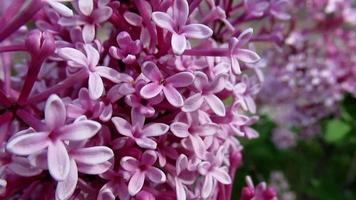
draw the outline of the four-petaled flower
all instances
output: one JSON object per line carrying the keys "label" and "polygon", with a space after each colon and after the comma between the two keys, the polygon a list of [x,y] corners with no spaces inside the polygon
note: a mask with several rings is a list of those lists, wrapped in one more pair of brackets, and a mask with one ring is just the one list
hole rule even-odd
{"label": "four-petaled flower", "polygon": [[27,155],[35,154],[45,149],[47,150],[48,169],[53,178],[58,181],[62,181],[66,179],[69,174],[71,166],[70,158],[69,157],[66,146],[66,141],[81,141],[86,140],[92,137],[100,130],[101,126],[98,122],[90,120],[78,120],[73,123],[66,125],[66,111],[65,106],[61,99],[56,95],[51,95],[48,99],[45,106],[45,117],[44,121],[46,126],[44,130],[35,131],[30,129],[17,133],[8,143],[6,147],[8,151],[15,154],[24,156]]}
{"label": "four-petaled flower", "polygon": [[174,53],[178,54],[182,54],[186,48],[187,44],[186,37],[190,38],[201,39],[209,38],[214,33],[208,26],[201,24],[190,24],[186,25],[188,20],[189,12],[189,6],[187,0],[174,0],[172,7],[168,14],[164,12],[153,12],[152,17],[153,21],[160,27],[167,30],[172,33],[171,45]]}
{"label": "four-petaled flower", "polygon": [[176,107],[180,107],[184,104],[182,96],[176,88],[180,88],[189,86],[193,82],[194,78],[193,74],[189,72],[180,72],[173,75],[167,78],[164,78],[161,72],[155,63],[151,62],[152,61],[148,61],[143,64],[142,69],[142,73],[151,81],[140,90],[141,96],[147,99],[155,97],[163,91],[164,94],[168,102],[172,105]]}
{"label": "four-petaled flower", "polygon": [[157,159],[157,155],[154,151],[150,150],[146,150],[142,155],[139,161],[138,159],[128,156],[126,156],[122,158],[120,163],[123,169],[127,170],[133,174],[129,181],[128,188],[129,193],[133,196],[139,192],[142,188],[146,177],[151,181],[157,184],[166,182],[166,176],[164,172],[160,169],[156,167],[153,166],[155,163]]}
{"label": "four-petaled flower", "polygon": [[85,49],[85,54],[78,50],[73,48],[67,47],[62,48],[58,50],[58,54],[63,58],[70,61],[68,64],[72,67],[81,68],[85,67],[89,73],[89,77],[88,84],[89,94],[92,99],[98,99],[103,94],[104,90],[104,86],[103,81],[101,77],[103,77],[115,83],[132,81],[132,78],[128,75],[120,73],[113,69],[109,67],[103,66],[97,66],[99,62],[100,56],[98,51],[92,45],[88,44],[84,44],[83,48]]}

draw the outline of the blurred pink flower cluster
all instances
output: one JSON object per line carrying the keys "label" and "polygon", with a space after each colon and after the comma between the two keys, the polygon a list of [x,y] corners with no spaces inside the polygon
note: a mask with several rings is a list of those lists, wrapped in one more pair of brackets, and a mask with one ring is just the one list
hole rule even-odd
{"label": "blurred pink flower cluster", "polygon": [[[340,102],[346,93],[356,95],[356,59],[353,55],[356,49],[356,38],[355,29],[356,11],[350,0],[316,0],[314,1],[295,1],[295,8],[293,12],[296,17],[289,19],[293,25],[281,46],[265,51],[264,56],[266,68],[266,75],[258,102],[268,107],[267,111],[278,126],[273,133],[272,140],[279,148],[283,149],[294,146],[297,140],[311,138],[320,132],[320,120],[328,116],[337,114]],[[298,134],[292,133],[291,128],[299,129]]]}
{"label": "blurred pink flower cluster", "polygon": [[[143,200],[162,199],[230,199],[234,176],[242,158],[242,148],[238,139],[244,137],[251,139],[258,137],[258,133],[250,127],[258,120],[254,98],[260,87],[260,82],[263,78],[261,65],[256,65],[260,58],[251,45],[250,41],[280,44],[285,36],[280,26],[292,18],[288,13],[288,0],[257,1],[169,0],[143,0],[121,1],[99,0],[0,0],[0,145],[1,155],[0,159],[1,197],[8,199],[139,199]],[[259,199],[275,199],[275,193],[268,189]],[[246,28],[251,23],[264,21],[255,34],[251,28]],[[266,189],[263,184],[256,188],[256,194]],[[247,190],[254,190],[250,182]]]}

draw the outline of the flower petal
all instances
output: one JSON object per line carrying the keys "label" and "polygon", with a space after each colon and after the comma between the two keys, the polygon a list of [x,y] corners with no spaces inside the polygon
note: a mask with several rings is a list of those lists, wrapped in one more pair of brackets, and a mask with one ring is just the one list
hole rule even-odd
{"label": "flower petal", "polygon": [[218,181],[223,184],[231,184],[232,182],[232,181],[229,175],[226,171],[221,168],[215,168],[213,171],[212,176]]}
{"label": "flower petal", "polygon": [[204,39],[212,36],[213,32],[208,26],[201,24],[190,24],[183,27],[183,29],[184,35],[189,38]]}
{"label": "flower petal", "polygon": [[182,138],[188,137],[190,133],[189,134],[189,130],[188,132],[189,125],[186,124],[181,122],[175,122],[170,125],[170,129],[175,136]]}
{"label": "flower petal", "polygon": [[204,101],[204,99],[201,94],[202,93],[197,93],[191,96],[186,99],[183,106],[182,111],[187,112],[192,112],[198,110],[200,108]]}
{"label": "flower petal", "polygon": [[218,115],[219,116],[225,116],[226,113],[224,104],[216,95],[212,94],[205,96],[205,99],[210,108],[214,111],[214,113]]}
{"label": "flower petal", "polygon": [[85,164],[85,163],[78,162],[78,171],[80,171],[82,173],[93,175],[101,174],[109,170],[112,165],[112,163],[108,161],[106,161],[101,163],[93,165],[89,164]]}
{"label": "flower petal", "polygon": [[141,26],[142,24],[142,17],[139,15],[133,12],[127,11],[126,11],[123,16],[127,22],[131,25],[136,26]]}
{"label": "flower petal", "polygon": [[59,130],[61,132],[60,133],[59,137],[64,140],[77,141],[88,139],[94,136],[101,128],[101,124],[95,121],[91,120],[81,120],[65,126]]}
{"label": "flower petal", "polygon": [[114,155],[113,151],[109,148],[105,146],[96,146],[94,147],[90,147],[77,149],[71,152],[71,155],[74,160],[75,158],[75,160],[85,164],[91,164],[93,165],[105,162],[112,158]]}
{"label": "flower petal", "polygon": [[179,92],[178,93],[177,89],[170,85],[168,85],[163,88],[163,92],[168,102],[172,105],[176,107],[182,107],[184,104],[183,98]]}
{"label": "flower petal", "polygon": [[138,146],[143,148],[152,149],[156,149],[157,147],[157,143],[153,140],[149,138],[145,137],[141,137],[143,138],[135,138],[135,141]]}
{"label": "flower petal", "polygon": [[88,16],[92,13],[94,5],[92,4],[94,3],[93,0],[78,0],[78,6],[81,13],[87,16]]}
{"label": "flower petal", "polygon": [[135,158],[128,156],[126,156],[121,159],[120,164],[123,168],[124,169],[128,171],[135,171],[139,168],[139,164],[140,164],[138,160]]}
{"label": "flower petal", "polygon": [[175,23],[177,23],[178,26],[181,27],[186,24],[188,18],[189,12],[189,6],[187,0],[174,0],[173,7],[172,5],[173,15],[173,19]]}
{"label": "flower petal", "polygon": [[47,3],[55,10],[62,15],[68,17],[73,16],[73,11],[69,8],[61,3],[56,1],[46,1],[46,3]]}
{"label": "flower petal", "polygon": [[215,134],[218,130],[219,126],[217,124],[209,123],[211,124],[206,124],[199,126],[197,126],[194,130],[195,134],[198,134],[200,136],[210,136]]}
{"label": "flower petal", "polygon": [[166,177],[165,173],[161,170],[155,167],[149,167],[147,171],[146,170],[146,175],[152,182],[157,183],[162,183],[166,181]]}
{"label": "flower petal", "polygon": [[183,185],[181,181],[177,178],[175,178],[176,193],[177,199],[178,200],[186,200],[186,193]]}
{"label": "flower petal", "polygon": [[181,73],[177,73],[171,76],[166,79],[166,83],[169,84],[173,85],[175,87],[186,87],[192,84],[194,79],[194,75],[192,73],[188,72],[179,72]]}
{"label": "flower petal", "polygon": [[80,51],[73,48],[65,47],[64,48],[60,48],[58,51],[58,55],[63,58],[67,60],[72,61],[83,66],[87,66],[88,65],[86,56]]}
{"label": "flower petal", "polygon": [[185,51],[187,43],[186,38],[183,34],[178,34],[174,33],[172,34],[171,45],[174,53],[180,55]]}
{"label": "flower petal", "polygon": [[89,78],[88,85],[89,83],[89,91],[90,97],[94,100],[98,99],[103,93],[104,91],[104,87],[103,82],[99,74],[94,72],[95,73],[90,73]]}
{"label": "flower petal", "polygon": [[[96,30],[95,25],[89,24],[85,24],[83,27],[82,32],[82,36],[85,43],[89,43],[93,41],[95,38]],[[90,58],[89,55],[88,58]]]}
{"label": "flower petal", "polygon": [[117,71],[111,68],[103,66],[98,66],[95,68],[96,74],[97,72],[100,76],[105,78],[115,83],[125,82],[129,82],[132,81],[132,77],[126,74],[117,72]]}
{"label": "flower petal", "polygon": [[236,53],[236,57],[240,60],[246,63],[255,63],[259,61],[261,59],[258,54],[253,51],[246,49],[238,49]]}
{"label": "flower petal", "polygon": [[115,127],[119,133],[125,136],[132,137],[132,129],[131,124],[124,119],[120,117],[114,117],[113,116],[112,121]]}
{"label": "flower petal", "polygon": [[202,193],[201,192],[203,199],[204,197],[204,199],[209,197],[212,192],[213,188],[213,177],[211,175],[207,175],[206,177],[205,175],[205,179],[203,184]]}
{"label": "flower petal", "polygon": [[165,124],[161,123],[156,123],[146,126],[142,131],[142,133],[143,135],[148,137],[153,136],[157,136],[164,135],[169,130],[169,126]]}
{"label": "flower petal", "polygon": [[161,12],[153,12],[152,15],[152,19],[155,23],[158,26],[164,29],[166,29],[171,32],[174,32],[173,25],[174,24],[172,19],[168,14]]}
{"label": "flower petal", "polygon": [[27,158],[23,157],[13,156],[12,158],[12,162],[6,166],[10,169],[10,170],[17,174],[21,176],[28,177],[35,176],[41,173],[42,171],[42,169],[32,166]]}
{"label": "flower petal", "polygon": [[193,147],[195,154],[199,157],[197,158],[201,158],[201,159],[205,157],[206,148],[205,145],[204,141],[198,136],[196,135],[190,135],[189,137]]}
{"label": "flower petal", "polygon": [[152,81],[156,81],[158,82],[162,80],[163,78],[163,77],[159,69],[155,63],[150,61],[148,61],[142,64],[142,72],[148,79]]}
{"label": "flower petal", "polygon": [[49,144],[47,154],[48,160],[48,164],[49,172],[54,179],[58,181],[62,181],[66,179],[68,177],[71,165],[71,164],[67,150],[62,141],[58,140]]}
{"label": "flower petal", "polygon": [[100,7],[94,10],[94,12],[92,14],[92,18],[93,18],[95,23],[98,24],[102,23],[106,21],[112,16],[113,12],[113,11],[110,7],[106,6],[102,6],[104,7]]}
{"label": "flower petal", "polygon": [[45,121],[48,127],[53,130],[54,129],[59,127],[65,124],[66,116],[66,109],[64,104],[60,98],[56,95],[54,94],[50,96],[46,102],[44,113],[45,117]]}
{"label": "flower petal", "polygon": [[245,30],[237,37],[238,43],[238,47],[242,47],[243,46],[249,42],[253,35],[253,29],[251,28],[249,28]]}
{"label": "flower petal", "polygon": [[133,196],[137,194],[142,188],[144,183],[145,177],[145,173],[140,171],[137,171],[131,178],[128,185],[128,190],[130,195]]}
{"label": "flower petal", "polygon": [[71,158],[70,165],[70,170],[68,175],[66,179],[63,181],[58,182],[56,190],[56,199],[61,200],[65,200],[71,197],[71,196],[74,192],[75,191],[78,180],[78,172],[76,164],[74,160],[72,159]]}
{"label": "flower petal", "polygon": [[48,137],[48,133],[46,132],[34,132],[36,133],[31,133],[20,135],[16,137],[15,137],[8,142],[6,146],[7,151],[17,155],[29,155],[40,151],[45,148],[49,145],[50,141]]}
{"label": "flower petal", "polygon": [[163,86],[155,82],[151,82],[153,83],[150,83],[141,88],[140,93],[140,94],[143,98],[148,99],[155,97],[158,95],[159,95],[163,88]]}
{"label": "flower petal", "polygon": [[157,157],[157,153],[155,151],[151,150],[147,150],[142,154],[141,159],[141,164],[144,164],[150,166],[154,165],[155,161],[156,163]]}
{"label": "flower petal", "polygon": [[[100,59],[100,55],[97,49],[96,49],[90,44],[85,44],[83,47],[85,51],[88,63],[90,67],[90,69],[94,69],[97,65]],[[95,36],[95,27],[94,29],[94,38]],[[91,41],[92,40],[88,41],[91,42]]]}

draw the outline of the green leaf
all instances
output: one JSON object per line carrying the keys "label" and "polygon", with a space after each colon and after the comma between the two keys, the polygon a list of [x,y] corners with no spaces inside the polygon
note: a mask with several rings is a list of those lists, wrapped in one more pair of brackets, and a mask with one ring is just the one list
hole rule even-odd
{"label": "green leaf", "polygon": [[348,124],[340,120],[336,119],[331,119],[333,120],[328,121],[325,128],[325,140],[330,143],[335,143],[343,139],[351,129],[351,126]]}

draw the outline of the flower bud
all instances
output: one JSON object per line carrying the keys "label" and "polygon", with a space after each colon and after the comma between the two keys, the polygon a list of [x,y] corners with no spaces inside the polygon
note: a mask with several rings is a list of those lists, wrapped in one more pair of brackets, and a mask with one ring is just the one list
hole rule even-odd
{"label": "flower bud", "polygon": [[44,58],[54,53],[55,49],[55,42],[52,34],[48,32],[43,32],[37,29],[33,30],[34,31],[29,32],[26,38],[25,43],[26,47],[31,55],[34,56],[39,56],[43,58]]}

